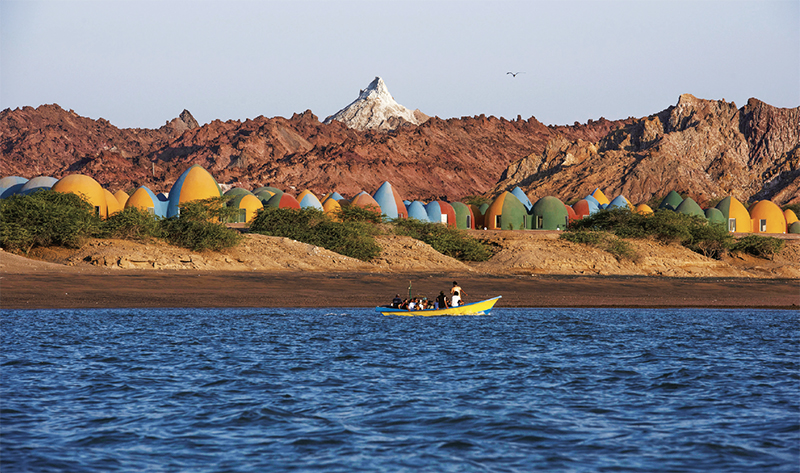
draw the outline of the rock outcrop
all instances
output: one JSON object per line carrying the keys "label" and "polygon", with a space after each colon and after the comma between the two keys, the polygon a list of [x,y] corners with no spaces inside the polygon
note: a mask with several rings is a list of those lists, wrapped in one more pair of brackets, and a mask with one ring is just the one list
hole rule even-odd
{"label": "rock outcrop", "polygon": [[308,188],[320,195],[335,189],[346,196],[363,190],[372,191],[388,179],[403,197],[411,199],[442,197],[456,199],[489,191],[509,162],[543,149],[548,140],[558,135],[576,139],[597,140],[626,122],[602,120],[571,127],[547,127],[534,118],[510,120],[483,116],[443,120],[435,117],[418,126],[404,126],[387,132],[371,130],[361,131],[349,128],[339,121],[324,124],[310,111],[284,118],[259,117],[242,121],[215,121],[199,127],[190,127],[183,113],[180,121],[188,126],[182,131],[177,119],[156,130],[115,128],[103,119],[95,121],[53,105],[44,105],[35,109],[30,107],[0,112],[0,175],[19,175],[25,177],[48,175],[58,178],[71,173],[88,174],[112,191],[133,189],[144,184],[157,193],[167,191],[183,171],[192,164],[199,164],[210,171],[220,184],[252,188],[268,184],[287,190]]}
{"label": "rock outcrop", "polygon": [[328,124],[335,120],[340,121],[350,128],[362,131],[367,130],[378,130],[385,131],[394,129],[407,124],[418,125],[426,121],[429,117],[417,109],[413,111],[396,102],[388,90],[387,86],[380,77],[376,77],[365,89],[361,90],[358,98],[346,107],[326,119],[323,123]]}
{"label": "rock outcrop", "polygon": [[540,153],[534,153],[510,164],[490,193],[495,194],[519,186],[533,198],[555,194],[566,201],[581,198],[599,186],[609,197],[623,194],[633,202],[644,202],[673,190],[687,194],[703,206],[731,194],[744,202],[750,199],[769,199],[781,204],[800,201],[800,108],[780,109],[751,98],[742,109],[724,101],[702,100],[685,93],[679,99],[677,104],[659,113],[633,122],[612,132],[598,141],[576,140],[560,137],[551,140]]}
{"label": "rock outcrop", "polygon": [[17,175],[29,178],[44,174],[58,178],[74,173],[88,174],[112,191],[131,191],[142,184],[157,192],[168,191],[180,174],[193,163],[208,169],[220,184],[252,188],[270,184],[288,191],[308,188],[319,195],[334,190],[346,195],[373,190],[388,179],[403,197],[413,200],[445,197],[453,200],[476,194],[494,194],[520,185],[533,198],[552,194],[566,201],[582,197],[598,186],[611,197],[621,193],[637,204],[673,189],[690,194],[701,205],[731,193],[743,202],[751,198],[770,199],[779,204],[800,201],[800,109],[778,109],[752,98],[742,109],[724,101],[701,100],[684,94],[676,105],[647,118],[612,121],[603,118],[574,126],[545,126],[534,118],[509,120],[484,115],[443,120],[435,116],[416,126],[401,126],[387,131],[354,129],[337,120],[324,124],[310,111],[285,117],[210,122],[200,127],[188,111],[158,129],[118,129],[103,119],[93,120],[53,105],[0,111],[0,176]]}

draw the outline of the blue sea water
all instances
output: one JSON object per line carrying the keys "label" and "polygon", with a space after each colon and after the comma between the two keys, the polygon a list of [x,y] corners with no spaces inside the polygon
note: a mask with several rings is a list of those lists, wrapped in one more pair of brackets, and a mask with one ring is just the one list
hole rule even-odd
{"label": "blue sea water", "polygon": [[365,309],[219,309],[2,311],[0,366],[0,471],[7,472],[207,471],[212,472],[318,471],[349,472],[367,471],[504,472],[557,471],[800,472],[800,369],[798,312],[760,310],[498,309],[488,316],[436,317],[386,317]]}

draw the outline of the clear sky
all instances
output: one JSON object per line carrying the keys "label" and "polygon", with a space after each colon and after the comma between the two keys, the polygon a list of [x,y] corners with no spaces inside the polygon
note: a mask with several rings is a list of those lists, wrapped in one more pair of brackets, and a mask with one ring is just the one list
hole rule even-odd
{"label": "clear sky", "polygon": [[[611,119],[648,116],[675,104],[680,94],[690,93],[701,98],[730,100],[742,107],[751,96],[780,107],[800,106],[800,1],[660,1],[656,0],[520,1],[487,0],[365,1],[246,1],[0,0],[0,109],[55,103],[94,119],[102,117],[119,127],[156,128],[188,108],[199,122],[291,115],[309,109],[322,120],[347,105],[377,76],[382,76],[394,98],[406,107],[444,118],[484,114],[510,118],[534,116],[546,124],[570,124],[603,117]],[[514,78],[506,72],[524,72]]]}

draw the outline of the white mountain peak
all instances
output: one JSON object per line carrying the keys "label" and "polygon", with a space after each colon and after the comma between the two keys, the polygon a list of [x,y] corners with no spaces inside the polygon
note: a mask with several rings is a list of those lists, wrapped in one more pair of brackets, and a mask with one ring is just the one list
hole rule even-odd
{"label": "white mountain peak", "polygon": [[388,130],[396,128],[406,123],[418,125],[430,118],[418,110],[413,111],[397,103],[391,95],[385,83],[380,77],[376,77],[366,88],[360,91],[358,98],[346,107],[326,119],[323,123],[330,123],[334,120],[338,120],[351,128],[359,130],[373,129],[382,130]]}

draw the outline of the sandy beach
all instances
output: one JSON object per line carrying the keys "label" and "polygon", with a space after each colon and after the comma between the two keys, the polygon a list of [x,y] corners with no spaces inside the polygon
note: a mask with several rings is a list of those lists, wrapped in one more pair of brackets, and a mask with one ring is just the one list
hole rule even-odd
{"label": "sandy beach", "polygon": [[74,308],[219,307],[371,307],[389,303],[395,294],[407,295],[410,281],[412,295],[433,297],[441,290],[447,292],[456,279],[468,294],[467,302],[500,295],[504,296],[497,307],[702,307],[733,308],[737,307],[800,308],[800,283],[796,280],[634,277],[630,276],[517,276],[509,277],[469,274],[433,274],[419,273],[397,274],[286,272],[276,273],[214,271],[202,272],[180,271],[130,271],[108,270],[84,271],[68,270],[3,273],[0,282],[0,309]]}

